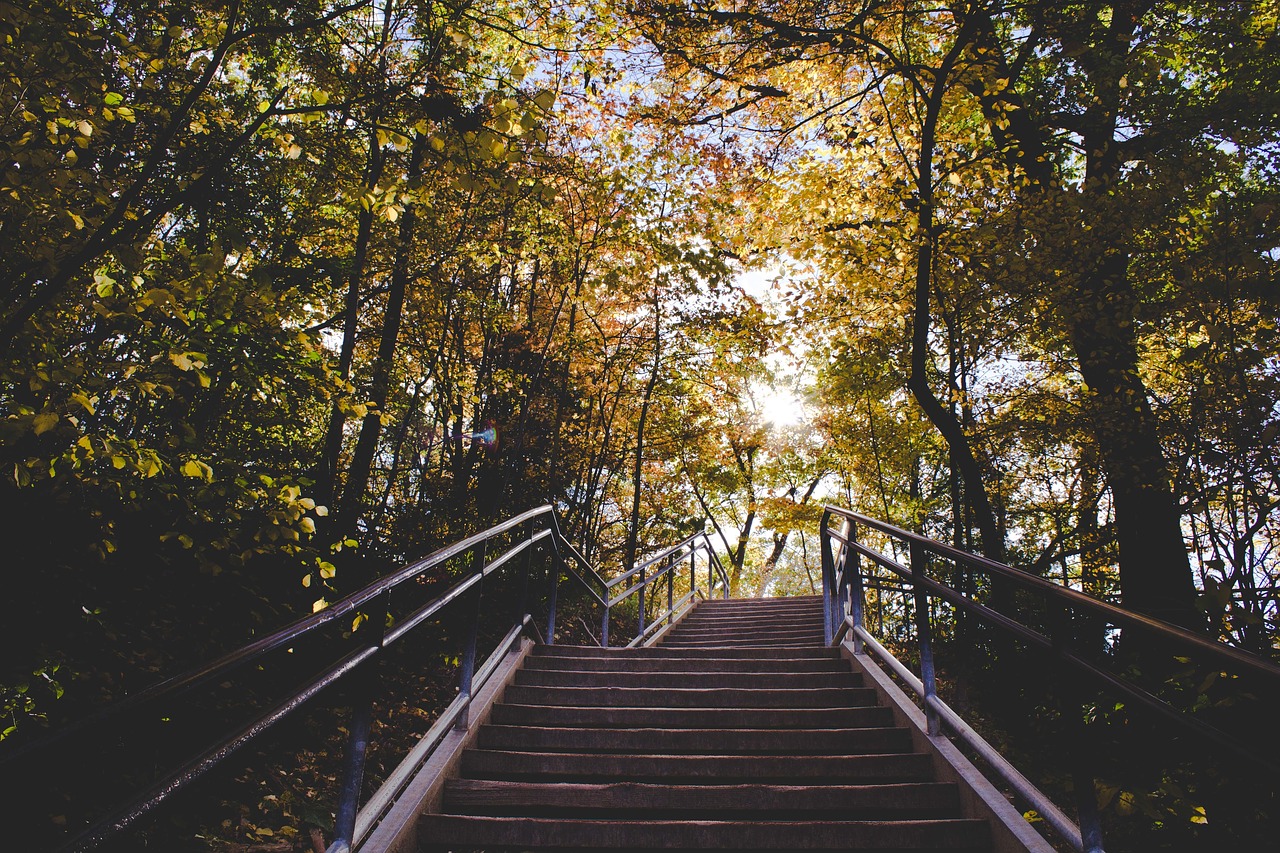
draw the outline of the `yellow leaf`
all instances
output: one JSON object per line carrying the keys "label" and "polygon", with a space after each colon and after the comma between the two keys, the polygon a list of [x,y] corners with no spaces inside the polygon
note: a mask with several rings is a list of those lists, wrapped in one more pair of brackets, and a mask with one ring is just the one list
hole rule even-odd
{"label": "yellow leaf", "polygon": [[77,125],[77,129],[81,135],[88,137],[92,135],[94,129],[92,124],[86,120],[80,120]]}
{"label": "yellow leaf", "polygon": [[196,478],[203,477],[203,471],[200,463],[192,458],[183,464],[181,471],[185,476]]}
{"label": "yellow leaf", "polygon": [[304,588],[308,588],[311,586],[312,578],[311,574],[309,573],[304,576],[302,580],[302,584]]}
{"label": "yellow leaf", "polygon": [[321,611],[329,606],[328,602],[323,597],[313,602],[313,613]]}
{"label": "yellow leaf", "polygon": [[58,424],[60,417],[57,413],[46,413],[37,414],[33,420],[34,431],[36,435],[40,435],[52,429]]}

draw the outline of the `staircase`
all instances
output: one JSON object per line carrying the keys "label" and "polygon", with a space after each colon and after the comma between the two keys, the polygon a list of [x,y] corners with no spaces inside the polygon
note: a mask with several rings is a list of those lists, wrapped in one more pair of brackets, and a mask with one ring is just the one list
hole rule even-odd
{"label": "staircase", "polygon": [[822,599],[813,596],[782,599],[705,601],[667,632],[657,646],[634,649],[539,646],[530,654],[461,761],[459,776],[446,781],[441,811],[420,817],[417,836],[422,850],[652,849],[821,850],[993,850],[988,821],[962,817],[959,785],[937,781],[933,757],[915,748],[912,733],[836,649],[823,646]]}

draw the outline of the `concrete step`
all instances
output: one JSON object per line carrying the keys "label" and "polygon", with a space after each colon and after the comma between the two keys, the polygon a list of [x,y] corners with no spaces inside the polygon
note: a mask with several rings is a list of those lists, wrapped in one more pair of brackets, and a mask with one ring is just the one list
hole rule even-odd
{"label": "concrete step", "polygon": [[617,728],[718,728],[722,729],[809,728],[855,728],[891,726],[894,719],[890,709],[878,706],[825,709],[791,709],[784,715],[772,709],[578,707],[501,704],[494,706],[491,719],[495,724],[516,725]]}
{"label": "concrete step", "polygon": [[558,670],[582,672],[594,671],[665,672],[671,673],[716,672],[770,672],[793,673],[828,672],[849,672],[849,665],[843,661],[827,658],[775,658],[663,657],[629,658],[624,661],[612,658],[559,656],[531,656],[524,662],[524,668],[530,670]]}
{"label": "concrete step", "polygon": [[764,625],[800,624],[804,625],[823,622],[821,611],[805,612],[789,612],[785,611],[728,613],[710,612],[695,610],[680,621],[679,625],[705,623],[709,624]]}
{"label": "concrete step", "polygon": [[624,669],[612,671],[589,671],[522,669],[516,673],[515,684],[525,686],[660,688],[720,689],[725,688],[766,689],[805,689],[861,686],[861,676],[848,672],[789,673],[771,672],[632,672]]}
{"label": "concrete step", "polygon": [[719,631],[750,631],[787,629],[792,630],[808,629],[821,632],[824,622],[820,619],[764,618],[723,619],[712,617],[689,617],[678,624],[674,630]]}
{"label": "concrete step", "polygon": [[873,688],[846,687],[831,687],[807,689],[761,689],[727,688],[719,689],[596,687],[549,687],[513,685],[506,688],[503,702],[528,705],[564,705],[576,707],[765,708],[791,709],[798,708],[840,708],[873,705],[878,700]]}
{"label": "concrete step", "polygon": [[670,755],[745,755],[749,754],[798,755],[881,754],[908,752],[912,746],[910,732],[904,728],[790,729],[731,729],[707,728],[676,730],[660,728],[605,729],[576,727],[544,727],[489,724],[480,729],[477,745],[482,749],[569,752],[646,753]]}
{"label": "concrete step", "polygon": [[[753,637],[745,639],[682,639],[663,641],[663,647],[669,650],[680,649],[706,649],[757,648],[761,649],[774,648],[794,648],[798,642],[795,638],[772,642],[767,639],[762,639]],[[810,647],[822,647],[822,641],[820,636],[811,640]]]}
{"label": "concrete step", "polygon": [[854,784],[919,782],[932,781],[932,763],[928,754],[905,752],[844,756],[649,755],[470,749],[463,754],[462,773],[463,777],[524,781],[549,782],[558,781],[657,782],[676,783],[676,779],[716,785],[768,782],[782,784]]}
{"label": "concrete step", "polygon": [[768,643],[792,642],[798,644],[813,642],[822,643],[822,629],[802,628],[794,629],[777,627],[768,629],[752,630],[700,630],[693,628],[686,629],[682,628],[672,630],[662,640],[663,646],[678,641],[694,640],[701,641],[731,641],[735,642],[757,640]]}
{"label": "concrete step", "polygon": [[[609,649],[587,646],[540,645],[533,652],[534,656],[551,657],[583,657],[614,658],[620,660],[632,658],[669,658],[678,657],[702,659],[709,656],[705,653],[697,650],[668,648],[664,645],[643,648],[625,649],[613,648]],[[839,649],[827,647],[815,647],[810,645],[763,647],[758,649],[740,648],[727,649],[723,654],[717,654],[712,657],[755,659],[773,658],[778,659],[815,658],[840,659]]]}
{"label": "concrete step", "polygon": [[771,598],[743,599],[709,599],[700,603],[697,609],[755,609],[784,607],[811,608],[820,608],[822,599],[821,595],[808,595]]}
{"label": "concrete step", "polygon": [[959,799],[956,785],[936,783],[907,783],[876,785],[824,785],[802,786],[754,784],[732,785],[665,785],[631,782],[609,783],[540,783],[493,780],[451,779],[445,785],[445,810],[454,813],[527,816],[637,816],[641,810],[647,819],[696,815],[705,821],[750,815],[754,820],[789,820],[834,817],[850,820],[912,818],[951,818],[959,816]]}
{"label": "concrete step", "polygon": [[480,848],[511,847],[518,849],[618,849],[641,850],[677,849],[824,850],[925,850],[984,851],[990,848],[989,830],[984,822],[971,820],[898,821],[833,821],[811,822],[601,820],[439,815],[425,815],[420,819],[419,834],[433,845],[427,849],[466,847]]}

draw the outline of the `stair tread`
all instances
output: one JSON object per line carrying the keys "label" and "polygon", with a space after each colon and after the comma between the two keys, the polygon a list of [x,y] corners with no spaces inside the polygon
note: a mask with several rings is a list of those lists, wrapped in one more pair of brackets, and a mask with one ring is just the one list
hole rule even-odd
{"label": "stair tread", "polygon": [[907,751],[912,747],[908,729],[893,726],[837,729],[730,729],[706,728],[674,730],[657,728],[620,728],[603,730],[596,728],[506,725],[488,724],[481,730],[478,743],[481,748],[516,749],[575,752],[598,751],[605,753],[676,753],[684,755],[711,754],[775,754],[790,755],[813,754],[828,755],[835,751],[870,752]]}
{"label": "stair tread", "polygon": [[958,809],[958,787],[951,783],[921,782],[872,785],[786,785],[753,783],[733,785],[660,784],[633,782],[593,783],[514,782],[499,780],[451,779],[446,784],[446,806],[452,811],[469,808],[486,810],[528,808],[594,812],[630,809],[663,812],[755,812],[757,819],[779,819],[778,814],[817,813],[834,810],[874,809],[884,813],[956,813]]}
{"label": "stair tread", "polygon": [[884,720],[883,725],[889,725],[893,718],[890,710],[877,705],[820,709],[790,709],[786,715],[777,714],[777,709],[686,708],[629,708],[556,706],[506,704],[494,706],[493,720],[499,723],[617,727],[692,727],[713,725],[722,728],[745,728],[770,729],[798,727],[841,727],[837,724],[855,725],[860,721]]}
{"label": "stair tread", "polygon": [[463,775],[471,777],[518,779],[540,777],[547,782],[556,777],[607,779],[611,781],[645,781],[650,779],[695,778],[709,784],[729,784],[741,779],[783,781],[799,779],[824,781],[828,784],[837,784],[843,779],[894,781],[930,781],[932,770],[931,758],[924,753],[902,752],[834,756],[714,755],[651,755],[471,749],[463,754]]}
{"label": "stair tread", "polygon": [[743,821],[609,820],[441,815],[423,815],[420,826],[423,835],[437,844],[490,845],[517,845],[525,849],[543,847],[602,849],[821,849],[902,850],[921,849],[986,850],[990,844],[989,830],[984,821],[960,819],[878,821]]}
{"label": "stair tread", "polygon": [[827,708],[874,705],[877,697],[873,688],[857,687],[790,688],[719,688],[713,689],[634,687],[586,687],[513,685],[505,689],[505,701],[523,704],[628,707],[643,707],[798,708]]}
{"label": "stair tread", "polygon": [[[612,648],[606,649],[593,646],[554,646],[541,645],[532,650],[535,656],[551,657],[580,656],[602,658],[613,658],[621,660],[634,657],[644,658],[702,657],[699,651],[674,649],[664,645],[627,649]],[[841,656],[837,648],[823,646],[801,645],[797,646],[766,647],[756,650],[729,647],[715,657],[755,658],[816,658],[837,659]]]}
{"label": "stair tread", "polygon": [[630,649],[538,645],[517,672],[443,789],[443,812],[418,818],[422,850],[663,850],[667,849],[802,850],[961,850],[991,852],[991,827],[983,820],[962,818],[960,786],[936,781],[932,756],[915,750],[911,729],[901,727],[857,669],[825,643],[821,596],[701,602],[654,646]]}
{"label": "stair tread", "polygon": [[851,672],[844,661],[828,658],[718,658],[661,657],[618,659],[591,657],[530,657],[524,664],[524,670],[553,670],[583,672],[648,672],[683,673],[708,672],[773,672],[786,673],[809,672]]}

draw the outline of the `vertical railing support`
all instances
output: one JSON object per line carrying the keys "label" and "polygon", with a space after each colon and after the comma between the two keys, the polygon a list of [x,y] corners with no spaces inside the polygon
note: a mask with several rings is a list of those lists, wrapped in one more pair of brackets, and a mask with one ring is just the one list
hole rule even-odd
{"label": "vertical railing support", "polygon": [[928,596],[922,582],[926,576],[927,555],[924,548],[913,540],[910,545],[910,567],[912,578],[915,618],[921,665],[921,679],[924,691],[923,701],[929,736],[939,736],[941,731],[939,716],[931,701],[936,695],[935,667],[933,654]]}
{"label": "vertical railing support", "polygon": [[[1094,777],[1089,766],[1090,758],[1094,753],[1090,746],[1089,735],[1081,710],[1081,703],[1072,698],[1067,700],[1064,716],[1067,730],[1064,735],[1074,744],[1072,773],[1077,812],[1077,820],[1081,835],[1083,853],[1104,853],[1101,819],[1097,804]],[[1051,605],[1049,615],[1050,640],[1060,669],[1066,670],[1061,660],[1071,647],[1071,626],[1069,616],[1065,609]],[[1073,673],[1063,672],[1062,681],[1071,697],[1081,695]]]}
{"label": "vertical railing support", "polygon": [[667,617],[666,621],[668,626],[672,624],[674,618],[673,607],[673,587],[675,571],[675,560],[674,555],[667,559],[665,569],[667,580]]}
{"label": "vertical railing support", "polygon": [[555,637],[558,597],[563,557],[553,535],[554,551],[553,558],[550,562],[548,573],[549,582],[547,624],[544,640],[549,645],[555,645]]}
{"label": "vertical railing support", "polygon": [[[864,629],[864,616],[865,596],[861,553],[850,545],[849,552],[850,565],[846,569],[846,575],[849,579],[850,613],[853,625],[860,629]],[[846,520],[845,532],[849,542],[854,543],[858,541],[857,525],[852,521]],[[855,630],[852,637],[854,654],[860,655],[865,653],[863,640]]]}
{"label": "vertical railing support", "polygon": [[832,623],[832,615],[831,598],[833,594],[834,576],[834,566],[829,525],[831,515],[830,511],[824,511],[820,524],[820,536],[821,568],[823,591],[824,643],[830,646],[834,636],[834,627]]}
{"label": "vertical railing support", "polygon": [[470,704],[476,660],[479,624],[484,583],[483,578],[486,553],[486,543],[481,543],[472,553],[480,579],[475,588],[472,616],[462,651],[459,679],[459,695],[463,698],[464,704],[456,723],[456,728],[465,730],[470,725]]}
{"label": "vertical railing support", "polygon": [[637,637],[643,636],[646,626],[645,597],[646,588],[645,590],[646,570],[642,565],[639,574],[639,580],[637,585],[638,613],[638,630]]}
{"label": "vertical railing support", "polygon": [[535,534],[535,523],[531,520],[526,525],[527,540],[529,544],[525,551],[522,570],[521,590],[516,615],[518,619],[522,619],[529,612],[528,595],[534,547],[533,541]]}
{"label": "vertical railing support", "polygon": [[611,609],[608,602],[609,596],[609,589],[605,587],[603,596],[605,603],[601,619],[601,644],[602,648],[610,648],[610,643],[609,633],[610,631],[610,621]]}
{"label": "vertical railing support", "polygon": [[[372,722],[373,695],[376,684],[376,671],[373,662],[366,662],[365,666],[353,674],[351,683],[354,697],[353,714],[349,730],[343,774],[335,817],[334,840],[329,849],[335,853],[344,853],[352,847]],[[368,613],[369,647],[382,649],[389,612],[390,590],[385,590],[375,600]]]}

